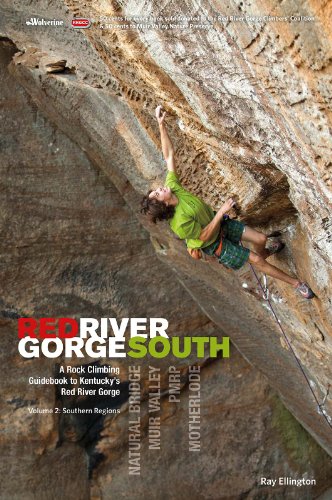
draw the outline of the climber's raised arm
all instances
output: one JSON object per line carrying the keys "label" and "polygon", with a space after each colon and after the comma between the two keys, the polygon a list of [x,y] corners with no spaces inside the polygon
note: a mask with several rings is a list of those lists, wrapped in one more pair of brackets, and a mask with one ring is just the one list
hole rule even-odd
{"label": "climber's raised arm", "polygon": [[171,141],[168,134],[165,121],[166,112],[163,110],[161,104],[156,108],[155,112],[159,127],[161,139],[162,150],[165,161],[166,161],[168,170],[171,171],[176,172],[174,154],[174,149]]}

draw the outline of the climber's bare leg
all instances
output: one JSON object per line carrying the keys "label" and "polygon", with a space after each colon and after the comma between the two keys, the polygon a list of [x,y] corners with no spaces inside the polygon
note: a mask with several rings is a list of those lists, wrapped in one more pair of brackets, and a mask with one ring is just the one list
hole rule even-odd
{"label": "climber's bare leg", "polygon": [[269,276],[273,277],[282,281],[288,283],[294,287],[296,287],[300,282],[299,280],[290,276],[276,267],[267,262],[262,256],[254,252],[250,251],[249,257],[249,261],[256,269]]}
{"label": "climber's bare leg", "polygon": [[260,255],[265,259],[270,255],[269,250],[265,248],[267,239],[266,235],[246,225],[245,228],[243,235],[242,233],[241,241],[246,241],[252,243],[253,246],[256,253]]}

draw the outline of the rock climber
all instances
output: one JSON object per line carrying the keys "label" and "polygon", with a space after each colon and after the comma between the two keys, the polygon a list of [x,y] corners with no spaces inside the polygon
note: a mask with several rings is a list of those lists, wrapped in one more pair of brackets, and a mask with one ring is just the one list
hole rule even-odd
{"label": "rock climber", "polygon": [[[217,258],[220,263],[227,267],[235,270],[239,269],[247,262],[251,263],[256,269],[267,275],[292,285],[301,296],[307,299],[312,299],[315,295],[307,283],[300,281],[297,277],[292,277],[266,261],[268,257],[283,250],[284,245],[280,240],[276,240],[266,249],[267,236],[237,220],[226,218],[227,212],[235,205],[235,201],[230,197],[215,213],[206,203],[183,188],[177,176],[176,171],[174,149],[168,134],[165,119],[166,113],[159,104],[155,111],[156,116],[159,126],[163,154],[168,170],[164,186],[150,191],[144,197],[141,203],[141,210],[153,222],[168,220],[171,228],[178,238],[186,240],[188,253],[195,259],[199,259],[205,255]],[[254,252],[243,246],[239,242],[248,242],[252,244]]]}

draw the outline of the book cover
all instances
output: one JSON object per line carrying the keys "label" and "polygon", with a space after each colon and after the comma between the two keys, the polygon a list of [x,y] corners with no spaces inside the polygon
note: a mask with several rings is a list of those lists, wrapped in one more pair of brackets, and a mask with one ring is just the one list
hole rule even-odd
{"label": "book cover", "polygon": [[332,497],[331,315],[331,3],[315,1],[230,0],[164,2],[107,0],[81,2],[76,0],[15,2],[3,1],[0,7],[1,137],[1,222],[0,295],[1,353],[1,500],[97,500],[130,499],[183,500],[277,499],[326,500]]}

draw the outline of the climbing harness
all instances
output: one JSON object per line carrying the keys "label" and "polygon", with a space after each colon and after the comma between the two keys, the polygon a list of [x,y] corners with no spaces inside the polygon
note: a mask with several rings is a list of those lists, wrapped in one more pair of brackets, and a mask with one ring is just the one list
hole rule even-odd
{"label": "climbing harness", "polygon": [[330,385],[329,385],[325,396],[322,403],[319,403],[318,399],[311,385],[310,381],[303,368],[301,363],[294,350],[289,340],[273,307],[269,297],[269,292],[267,282],[267,278],[265,274],[263,276],[263,285],[261,282],[253,266],[249,262],[249,264],[254,275],[262,292],[264,300],[266,301],[275,319],[284,338],[286,343],[294,357],[296,362],[302,373],[317,405],[317,410],[318,414],[323,416],[331,429],[332,429],[332,418],[328,414],[325,409],[325,404],[329,391]]}

